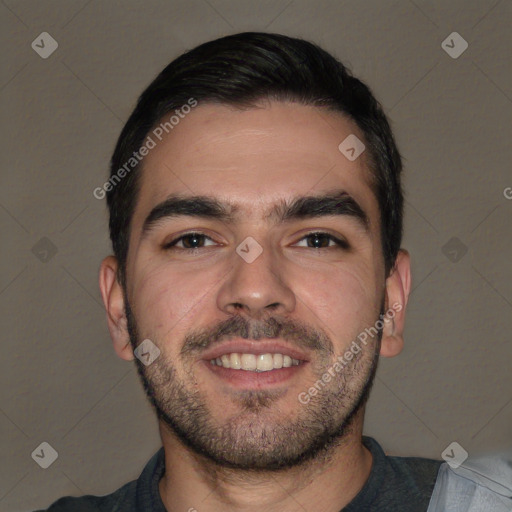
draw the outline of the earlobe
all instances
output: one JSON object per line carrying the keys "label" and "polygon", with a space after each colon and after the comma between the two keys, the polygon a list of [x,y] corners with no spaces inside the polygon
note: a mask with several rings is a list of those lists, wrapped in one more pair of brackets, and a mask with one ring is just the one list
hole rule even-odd
{"label": "earlobe", "polygon": [[397,355],[402,351],[404,344],[403,336],[405,321],[405,312],[411,285],[410,266],[410,258],[409,254],[406,250],[401,249],[397,256],[394,267],[386,281],[386,310],[384,314],[384,324],[381,345],[380,355],[384,357],[393,357]]}
{"label": "earlobe", "polygon": [[99,274],[99,284],[106,312],[109,331],[114,345],[114,349],[120,358],[127,360],[133,360],[134,356],[127,327],[123,290],[117,278],[118,262],[114,256],[108,256],[102,261]]}
{"label": "earlobe", "polygon": [[399,354],[403,349],[404,341],[402,336],[389,336],[385,337],[383,336],[381,345],[380,354],[383,357],[393,357]]}

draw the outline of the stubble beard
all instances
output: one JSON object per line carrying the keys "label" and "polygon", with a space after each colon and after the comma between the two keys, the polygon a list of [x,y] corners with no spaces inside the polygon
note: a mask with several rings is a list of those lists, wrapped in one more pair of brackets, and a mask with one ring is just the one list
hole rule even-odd
{"label": "stubble beard", "polygon": [[[380,329],[374,342],[366,346],[339,372],[333,372],[335,377],[305,404],[301,404],[296,396],[286,397],[286,401],[295,400],[297,405],[293,418],[281,415],[278,401],[288,394],[285,388],[274,390],[239,390],[230,396],[239,411],[234,417],[219,419],[214,418],[205,396],[199,389],[187,385],[177,378],[176,367],[164,352],[148,367],[136,358],[137,369],[147,396],[156,411],[158,419],[189,449],[220,467],[257,472],[282,470],[304,465],[315,459],[328,459],[334,447],[339,445],[352,431],[354,419],[367,402],[376,375],[382,331]],[[310,366],[315,376],[314,382],[319,382],[334,362],[333,355],[325,351],[318,351],[318,358]],[[131,343],[134,349],[140,342],[137,324],[127,300],[126,313]],[[196,382],[189,366],[184,366],[188,384]],[[269,334],[274,324],[265,324],[265,332]],[[248,337],[248,330],[237,333],[242,337]]]}

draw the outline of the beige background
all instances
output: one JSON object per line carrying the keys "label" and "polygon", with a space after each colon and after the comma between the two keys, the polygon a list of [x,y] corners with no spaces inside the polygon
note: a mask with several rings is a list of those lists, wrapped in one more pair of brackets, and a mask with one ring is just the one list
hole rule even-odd
{"label": "beige background", "polygon": [[[97,283],[98,262],[110,251],[105,202],[94,199],[92,191],[106,180],[108,163],[117,135],[143,89],[172,58],[201,42],[234,32],[249,30],[271,31],[309,38],[333,52],[373,89],[392,121],[406,167],[406,226],[403,245],[412,252],[414,279],[404,351],[397,359],[382,360],[369,406],[365,432],[376,437],[388,453],[439,457],[448,444],[457,440],[470,454],[510,447],[512,426],[511,318],[512,302],[511,238],[512,202],[505,197],[507,187],[512,187],[510,127],[512,108],[510,1],[407,1],[201,0],[179,1],[4,1],[0,4],[2,51],[0,97],[2,108],[0,215],[2,258],[0,277],[1,329],[0,429],[1,433],[0,510],[16,512],[45,507],[62,495],[107,494],[137,476],[160,444],[154,415],[146,401],[133,364],[118,360],[112,349]],[[44,440],[58,452],[58,459],[45,471],[35,463],[30,454]],[[452,59],[440,45],[455,30],[470,44],[460,58]],[[42,59],[30,45],[45,30],[60,46],[48,59]]]}

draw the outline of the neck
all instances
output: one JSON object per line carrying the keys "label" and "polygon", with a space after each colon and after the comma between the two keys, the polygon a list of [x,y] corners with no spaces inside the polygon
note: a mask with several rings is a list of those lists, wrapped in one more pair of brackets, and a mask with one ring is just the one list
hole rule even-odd
{"label": "neck", "polygon": [[362,427],[365,408],[361,408],[344,436],[314,459],[300,466],[277,471],[262,472],[246,471],[222,467],[190,450],[161,421],[159,426],[165,452],[166,471],[159,483],[160,496],[168,512],[186,511],[215,512],[250,512],[264,510],[268,512],[290,512],[299,509],[338,512],[352,500],[363,486],[370,473],[372,462],[371,454],[362,443]]}

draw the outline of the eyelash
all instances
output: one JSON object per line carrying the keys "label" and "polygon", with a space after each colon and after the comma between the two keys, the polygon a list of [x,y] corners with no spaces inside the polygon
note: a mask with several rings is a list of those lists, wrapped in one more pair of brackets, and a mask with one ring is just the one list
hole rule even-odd
{"label": "eyelash", "polygon": [[[190,232],[184,234],[177,238],[169,242],[162,247],[166,250],[172,250],[195,251],[206,248],[205,247],[187,248],[176,247],[177,243],[186,238],[194,236],[201,236],[213,241],[211,238],[204,234],[199,232]],[[299,241],[315,236],[325,236],[329,239],[335,242],[338,248],[346,250],[350,249],[349,243],[342,239],[340,239],[331,234],[327,232],[313,231],[303,236]],[[325,247],[317,248],[315,250],[324,249],[331,249],[334,247]],[[314,249],[316,248],[311,247],[310,249]]]}

